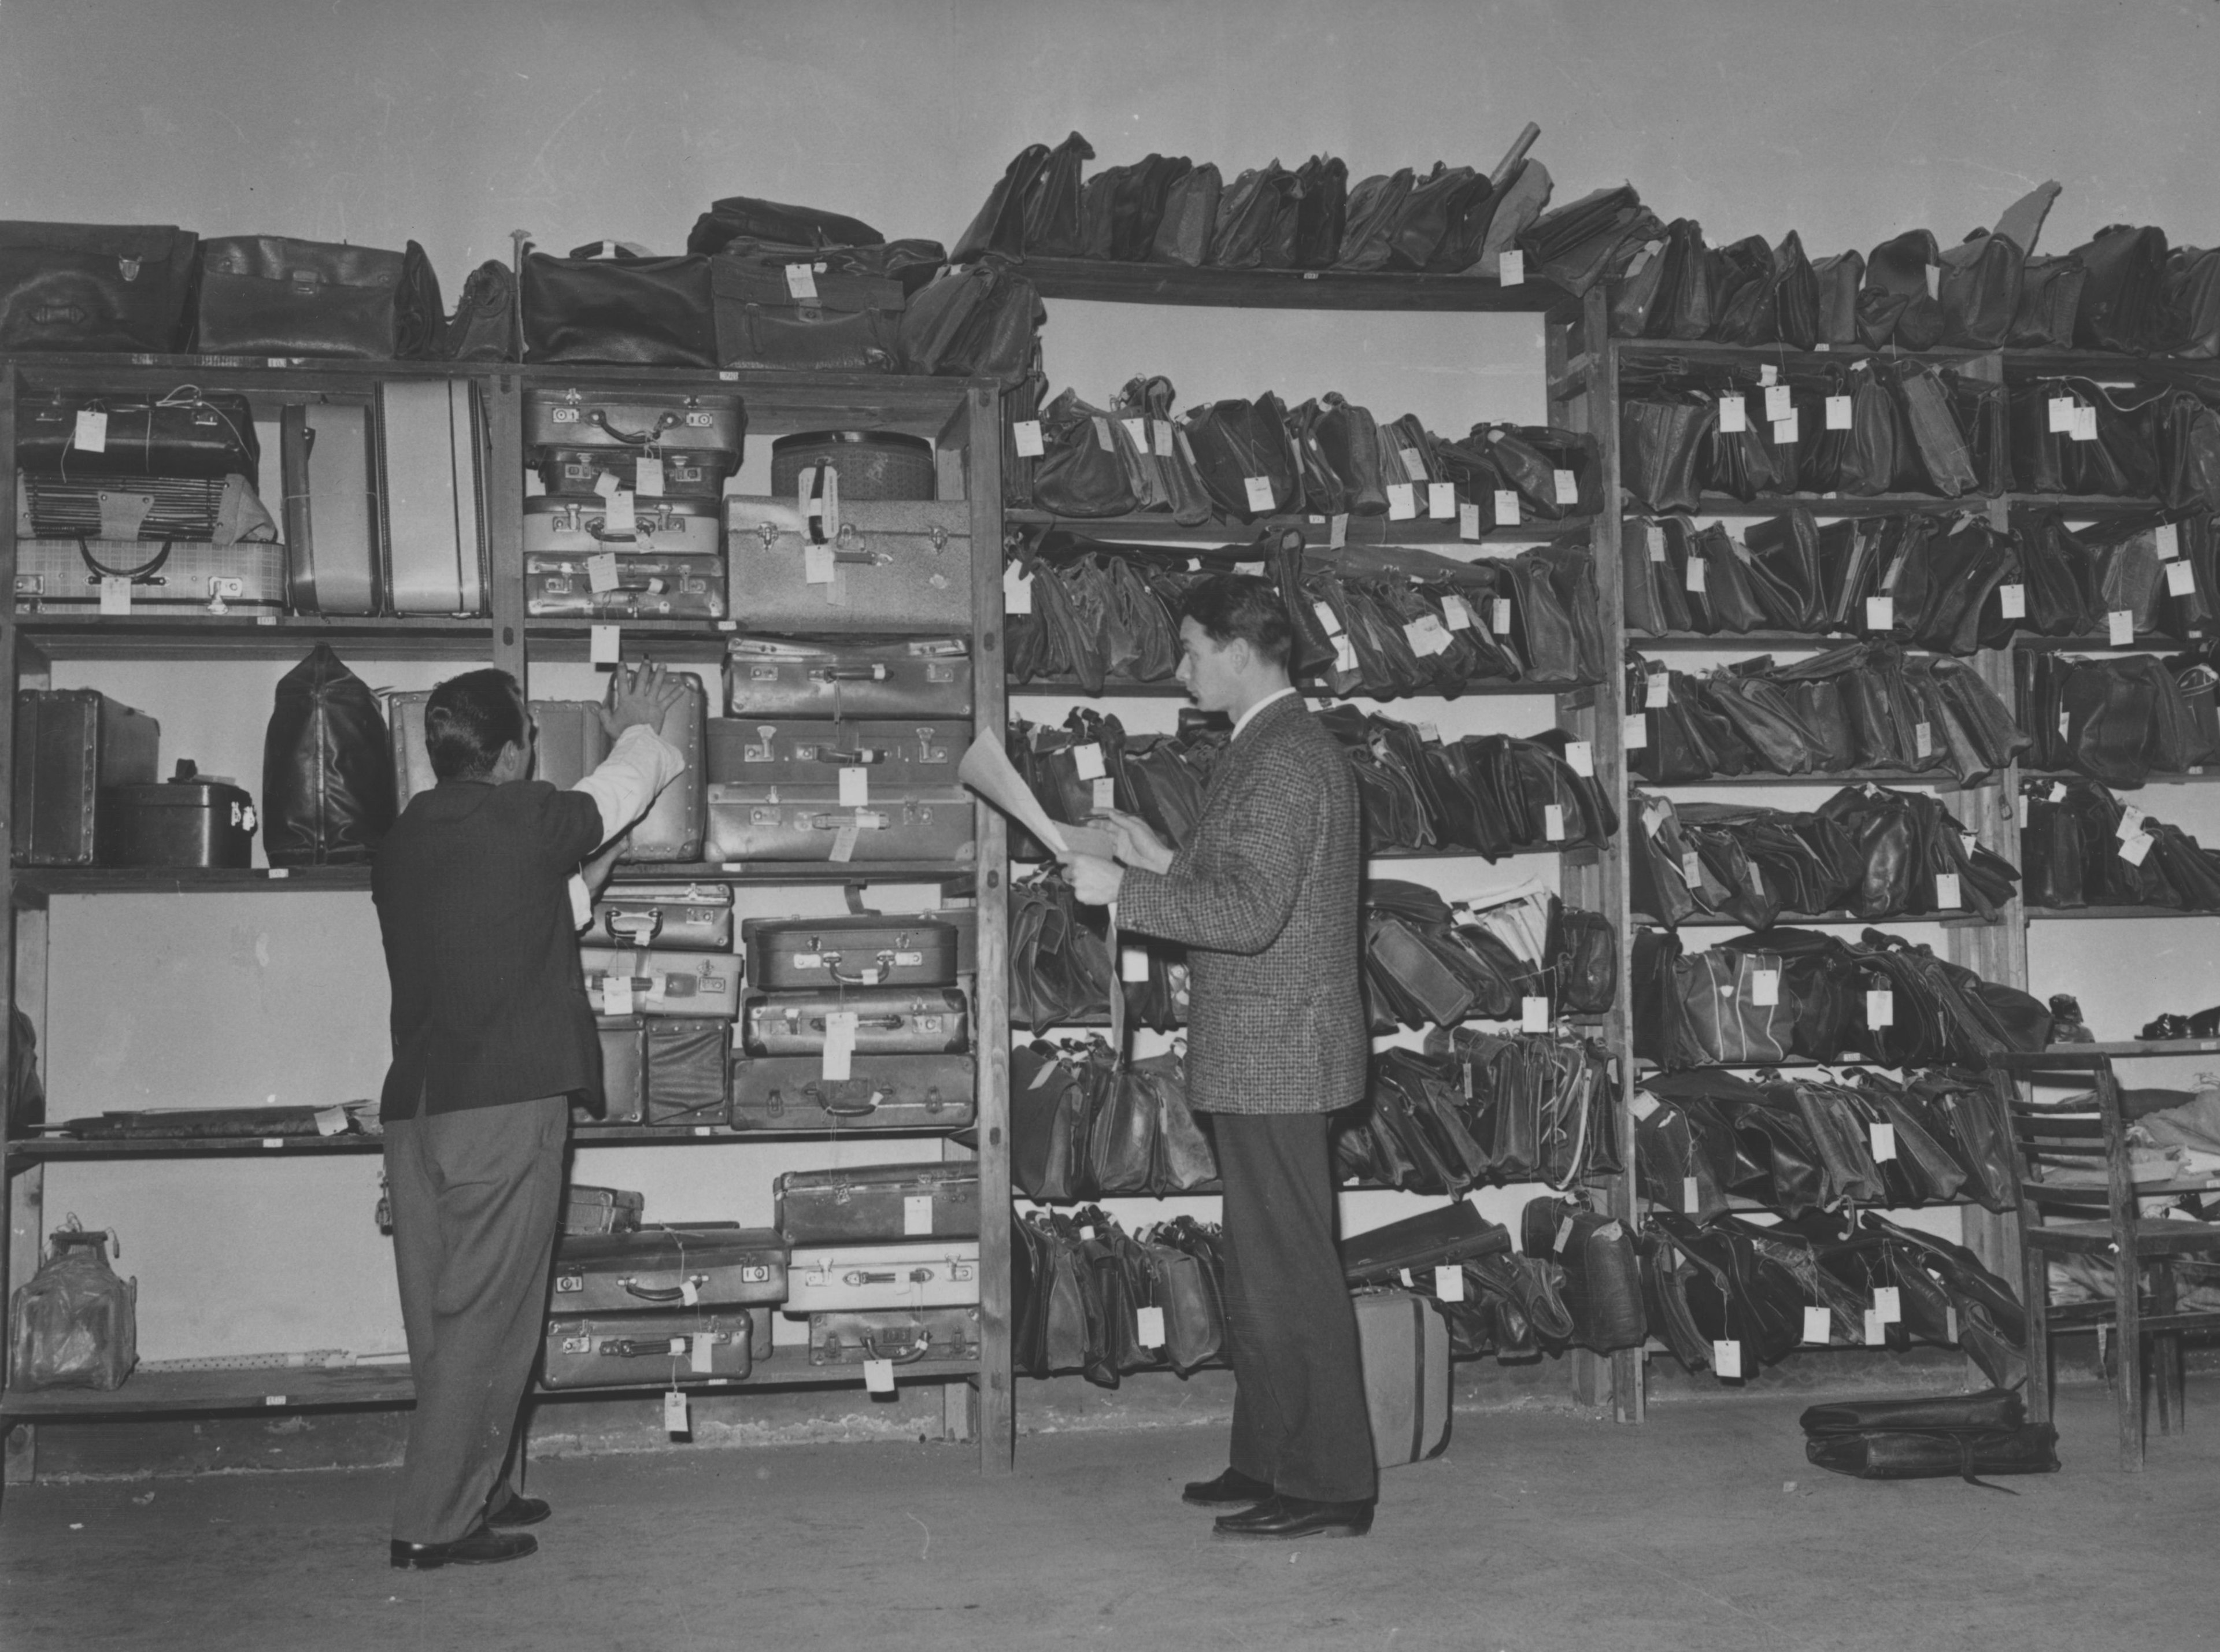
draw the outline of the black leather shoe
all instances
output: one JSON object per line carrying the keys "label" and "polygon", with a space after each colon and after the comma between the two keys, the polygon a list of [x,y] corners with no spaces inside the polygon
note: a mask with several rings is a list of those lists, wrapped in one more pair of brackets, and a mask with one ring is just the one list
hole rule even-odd
{"label": "black leather shoe", "polygon": [[444,1543],[413,1543],[394,1539],[390,1545],[391,1565],[396,1568],[433,1569],[448,1565],[479,1565],[497,1563],[521,1558],[536,1552],[536,1538],[525,1532],[496,1532],[483,1524],[460,1539]]}
{"label": "black leather shoe", "polygon": [[1213,1524],[1216,1534],[1229,1537],[1288,1539],[1310,1537],[1350,1537],[1369,1534],[1375,1506],[1372,1501],[1320,1502],[1281,1494],[1245,1512],[1219,1518]]}
{"label": "black leather shoe", "polygon": [[552,1509],[547,1501],[510,1493],[504,1502],[496,1508],[490,1508],[483,1524],[496,1528],[517,1528],[538,1524],[549,1518]]}
{"label": "black leather shoe", "polygon": [[1182,1501],[1190,1505],[1204,1506],[1253,1505],[1273,1498],[1274,1487],[1230,1468],[1213,1481],[1189,1482],[1183,1488]]}

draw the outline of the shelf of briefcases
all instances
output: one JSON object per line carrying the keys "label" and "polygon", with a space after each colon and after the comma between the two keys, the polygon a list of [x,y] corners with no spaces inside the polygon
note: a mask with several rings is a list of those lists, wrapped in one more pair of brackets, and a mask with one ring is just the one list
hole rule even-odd
{"label": "shelf of briefcases", "polygon": [[[1423,689],[1409,695],[1376,695],[1360,689],[1344,695],[1313,679],[1298,679],[1294,686],[1304,698],[1322,701],[1365,699],[1396,702],[1425,698],[1450,701],[1468,697],[1498,696],[1562,696],[1571,709],[1592,706],[1598,684],[1512,681],[1475,681],[1461,685],[1453,695]],[[1186,698],[1188,689],[1171,677],[1151,682],[1107,677],[1097,691],[1075,678],[1034,677],[1023,680],[1010,676],[1005,684],[1010,696],[1071,697],[1088,699],[1148,698]]]}
{"label": "shelf of briefcases", "polygon": [[2006,383],[2064,376],[2220,389],[2220,360],[2161,356],[2133,356],[2105,352],[2040,348],[1936,346],[1924,351],[1905,351],[1893,346],[1834,345],[1800,350],[1783,345],[1740,346],[1711,341],[1613,338],[1609,341],[1621,362],[1669,362],[1706,365],[1771,365],[1782,371],[1812,371],[1865,359],[1961,368],[1969,362],[1994,360]]}
{"label": "shelf of briefcases", "polygon": [[1057,527],[1107,541],[1226,551],[1263,548],[1262,540],[1289,531],[1301,533],[1306,551],[1402,547],[1428,549],[1479,545],[1535,545],[1586,539],[1596,516],[1591,514],[1463,532],[1456,521],[1348,515],[1340,542],[1334,544],[1331,520],[1323,515],[1294,514],[1260,517],[1248,523],[1215,518],[1200,524],[1185,525],[1162,513],[1096,518],[1070,518],[1032,507],[1006,507],[1003,519],[1009,527]]}
{"label": "shelf of briefcases", "polygon": [[483,659],[491,653],[493,623],[487,617],[155,614],[97,616],[36,613],[18,613],[13,620],[21,644],[34,648],[47,659],[294,659],[319,641],[343,646],[350,658],[376,659]]}
{"label": "shelf of briefcases", "polygon": [[1411,272],[1205,266],[1028,255],[1016,266],[1043,299],[1206,307],[1537,314],[1564,320],[1579,316],[1581,300],[1552,283],[1537,279],[1508,285],[1482,277]]}

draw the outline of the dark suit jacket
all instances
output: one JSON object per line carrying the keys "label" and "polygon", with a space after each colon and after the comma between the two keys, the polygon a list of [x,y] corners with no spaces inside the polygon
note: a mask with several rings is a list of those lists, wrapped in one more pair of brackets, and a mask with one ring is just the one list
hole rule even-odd
{"label": "dark suit jacket", "polygon": [[1197,1109],[1246,1113],[1325,1113],[1356,1102],[1363,1094],[1369,1045],[1360,984],[1360,818],[1354,778],[1345,755],[1293,695],[1263,708],[1234,740],[1211,775],[1202,817],[1164,875],[1127,869],[1119,903],[1119,923],[1190,947],[1189,1101]]}
{"label": "dark suit jacket", "polygon": [[599,1043],[584,988],[567,888],[570,876],[601,840],[604,826],[594,797],[536,780],[501,784],[449,781],[412,798],[382,847],[373,874],[373,888],[390,980],[392,1063],[384,1087],[381,1114],[387,1120],[599,1089]]}

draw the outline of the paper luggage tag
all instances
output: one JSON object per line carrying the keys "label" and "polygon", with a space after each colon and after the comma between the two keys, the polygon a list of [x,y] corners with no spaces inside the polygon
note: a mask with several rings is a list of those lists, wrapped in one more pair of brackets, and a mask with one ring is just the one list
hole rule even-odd
{"label": "paper luggage tag", "polygon": [[610,538],[637,538],[638,527],[634,496],[631,492],[619,490],[608,495],[604,502],[602,533]]}
{"label": "paper luggage tag", "polygon": [[128,615],[132,608],[132,586],[129,577],[116,576],[103,576],[100,580],[99,613],[103,615]]}
{"label": "paper luggage tag", "polygon": [[1431,614],[1425,614],[1404,627],[1406,640],[1419,657],[1431,657],[1447,651],[1453,645],[1453,639],[1446,627]]}
{"label": "paper luggage tag", "polygon": [[1138,1307],[1136,1312],[1136,1343],[1143,1349],[1153,1349],[1163,1347],[1166,1338],[1163,1311],[1161,1306],[1151,1305]]}
{"label": "paper luggage tag", "polygon": [[839,771],[839,804],[840,807],[855,808],[868,807],[870,801],[869,770],[861,766],[842,766]]}
{"label": "paper luggage tag", "polygon": [[2074,428],[2076,404],[2072,396],[2052,396],[2047,402],[2047,433],[2060,433],[2071,435]]}
{"label": "paper luggage tag", "polygon": [[1520,1024],[1522,1032],[1531,1033],[1548,1032],[1550,1025],[1550,1000],[1545,996],[1526,995],[1522,997]]}
{"label": "paper luggage tag", "polygon": [[1893,989],[1884,988],[1868,989],[1866,994],[1867,1020],[1870,1029],[1885,1028],[1893,1025]]}
{"label": "paper luggage tag", "polygon": [[596,665],[616,665],[620,663],[621,645],[621,627],[613,624],[596,624],[589,627],[589,664]]}
{"label": "paper luggage tag", "polygon": [[1456,519],[1458,506],[1454,483],[1446,482],[1433,482],[1427,484],[1428,515],[1431,520],[1448,521]]}
{"label": "paper luggage tag", "polygon": [[933,1197],[929,1194],[904,1195],[903,1206],[904,1237],[930,1237],[933,1231]]}
{"label": "paper luggage tag", "polygon": [[1800,439],[1799,415],[1793,408],[1786,416],[1771,421],[1771,439],[1775,446],[1787,446],[1796,445]]}
{"label": "paper luggage tag", "polygon": [[1175,458],[1175,427],[1169,420],[1149,421],[1152,434],[1153,452],[1157,458]]}
{"label": "paper luggage tag", "polygon": [[1936,904],[1939,910],[1958,910],[1963,905],[1960,876],[1955,873],[1942,873],[1936,876]]}
{"label": "paper luggage tag", "polygon": [[1748,408],[1744,399],[1739,393],[1722,396],[1718,403],[1718,429],[1722,434],[1741,433],[1748,429]]}
{"label": "paper luggage tag", "polygon": [[2130,646],[2135,639],[2135,624],[2133,613],[2130,610],[2112,610],[2107,614],[2108,639],[2111,646]]}
{"label": "paper luggage tag", "polygon": [[1015,421],[1012,426],[1014,451],[1020,457],[1041,457],[1045,453],[1041,422],[1037,419]]}
{"label": "paper luggage tag", "polygon": [[1437,1300],[1445,1303],[1458,1303],[1466,1300],[1464,1272],[1461,1264],[1437,1265],[1433,1271],[1434,1293]]}
{"label": "paper luggage tag", "polygon": [[1147,432],[1147,422],[1144,418],[1131,417],[1121,419],[1120,422],[1137,453],[1149,454],[1151,451]]}
{"label": "paper luggage tag", "polygon": [[1713,1341],[1712,1356],[1715,1373],[1721,1380],[1738,1380],[1743,1375],[1741,1343],[1737,1340]]}
{"label": "paper luggage tag", "polygon": [[1133,946],[1120,946],[1120,982],[1127,983],[1145,983],[1150,978],[1149,955],[1144,948]]}
{"label": "paper luggage tag", "polygon": [[1544,806],[1544,837],[1546,841],[1554,842],[1561,841],[1567,836],[1563,805],[1552,803]]}
{"label": "paper luggage tag", "polygon": [[78,451],[89,453],[98,453],[106,452],[108,415],[103,411],[80,408],[75,415],[74,427],[71,446]]}
{"label": "paper luggage tag", "polygon": [[673,1389],[665,1393],[664,1402],[664,1427],[669,1434],[682,1435],[690,1432],[688,1398],[683,1391]]}
{"label": "paper luggage tag", "polygon": [[1553,1252],[1561,1257],[1576,1231],[1576,1224],[1574,1217],[1568,1215],[1562,1219],[1556,1232],[1552,1245]]}
{"label": "paper luggage tag", "polygon": [[1883,1325],[1901,1323],[1900,1287],[1879,1287],[1874,1290],[1874,1312]]}
{"label": "paper luggage tag", "polygon": [[1339,550],[1346,545],[1349,519],[1349,513],[1334,513],[1327,518],[1329,550]]}
{"label": "paper luggage tag", "polygon": [[1791,417],[1793,410],[1791,388],[1784,384],[1771,382],[1764,390],[1766,416],[1768,421],[1777,423]]}
{"label": "paper luggage tag", "polygon": [[1391,521],[1412,520],[1417,518],[1417,509],[1414,483],[1388,483],[1388,516]]}
{"label": "paper luggage tag", "polygon": [[1846,395],[1830,395],[1824,399],[1825,428],[1831,430],[1848,430],[1853,428],[1852,398]]}
{"label": "paper luggage tag", "polygon": [[2168,595],[2175,596],[2183,596],[2193,594],[2195,588],[2194,570],[2188,561],[2176,559],[2166,563],[2166,583]]}
{"label": "paper luggage tag", "polygon": [[1683,1178],[1682,1194],[1682,1213],[1693,1215],[1699,1213],[1702,1203],[1699,1182],[1698,1177],[1690,1176]]}
{"label": "paper luggage tag", "polygon": [[1482,530],[1480,520],[1479,507],[1476,502],[1459,502],[1457,514],[1459,536],[1461,539],[1477,540],[1481,538]]}
{"label": "paper luggage tag", "polygon": [[1896,1137],[1893,1123],[1883,1121],[1873,1121],[1868,1125],[1871,1156],[1877,1164],[1894,1160],[1897,1156]]}
{"label": "paper luggage tag", "polygon": [[1578,505],[1577,479],[1574,471],[1565,469],[1553,470],[1553,502],[1560,507],[1569,508]]}
{"label": "paper luggage tag", "polygon": [[867,1359],[863,1367],[867,1393],[891,1394],[895,1392],[895,1366],[891,1361],[884,1359]]}
{"label": "paper luggage tag", "polygon": [[837,572],[833,547],[830,545],[808,544],[803,548],[805,584],[827,586],[833,585]]}
{"label": "paper luggage tag", "polygon": [[1518,525],[1521,521],[1518,495],[1515,490],[1506,489],[1494,490],[1494,514],[1498,527],[1511,527]]}
{"label": "paper luggage tag", "polygon": [[1663,670],[1647,674],[1644,684],[1644,709],[1656,710],[1669,708],[1671,702],[1670,675]]}
{"label": "paper luggage tag", "polygon": [[1780,1004],[1780,972],[1777,969],[1760,969],[1752,972],[1751,1001],[1754,1007],[1774,1007]]}
{"label": "paper luggage tag", "polygon": [[1499,261],[1499,284],[1508,286],[1523,284],[1525,277],[1523,250],[1512,249],[1500,252]]}
{"label": "paper luggage tag", "polygon": [[1830,1341],[1831,1319],[1829,1310],[1823,1306],[1807,1306],[1803,1309],[1802,1343],[1808,1344],[1825,1344]]}
{"label": "paper luggage tag", "polygon": [[1095,779],[1090,782],[1091,804],[1094,808],[1101,812],[1116,808],[1116,794],[1114,780],[1106,776]]}
{"label": "paper luggage tag", "polygon": [[1441,599],[1444,625],[1451,632],[1473,628],[1475,623],[1473,613],[1462,596],[1454,592],[1444,594]]}
{"label": "paper luggage tag", "polygon": [[821,1078],[827,1082],[846,1082],[851,1077],[851,1066],[857,1035],[858,1015],[855,1011],[834,1011],[826,1013],[824,1046],[821,1057]]}
{"label": "paper luggage tag", "polygon": [[2140,866],[2148,856],[2155,840],[2146,833],[2139,832],[2121,842],[2118,851],[2119,857],[2132,866]]}
{"label": "paper luggage tag", "polygon": [[1624,749],[1629,751],[1647,749],[1646,719],[1643,714],[1638,712],[1627,714],[1623,720],[1622,745]]}
{"label": "paper luggage tag", "polygon": [[814,271],[810,262],[795,262],[784,266],[785,277],[790,298],[798,302],[817,301],[820,296],[814,280]]}
{"label": "paper luggage tag", "polygon": [[1587,741],[1569,741],[1567,745],[1565,755],[1568,764],[1576,775],[1585,777],[1593,777],[1593,745]]}
{"label": "paper luggage tag", "polygon": [[1275,502],[1271,483],[1269,477],[1244,477],[1244,489],[1249,508],[1255,512],[1268,512],[1273,509]]}
{"label": "paper luggage tag", "polygon": [[2001,617],[2010,620],[2025,618],[2025,586],[2020,583],[1999,586],[1999,597]]}
{"label": "paper luggage tag", "polygon": [[2096,442],[2098,439],[2097,410],[2092,404],[2076,407],[2073,427],[2070,433],[2071,439],[2076,441]]}
{"label": "paper luggage tag", "polygon": [[1073,747],[1072,753],[1078,779],[1091,782],[1107,774],[1101,745],[1090,742]]}
{"label": "paper luggage tag", "polygon": [[1880,1346],[1886,1343],[1886,1325],[1875,1310],[1869,1308],[1863,1312],[1863,1332],[1865,1346]]}
{"label": "paper luggage tag", "polygon": [[639,498],[661,498],[664,492],[664,479],[662,460],[658,455],[641,454],[634,456],[634,493]]}
{"label": "paper luggage tag", "polygon": [[1643,526],[1649,560],[1661,564],[1668,561],[1668,539],[1662,524],[1651,521]]}
{"label": "paper luggage tag", "polygon": [[1654,1097],[1645,1091],[1637,1091],[1631,1103],[1631,1111],[1637,1122],[1645,1120],[1656,1112],[1661,1105]]}
{"label": "paper luggage tag", "polygon": [[1866,598],[1866,625],[1868,631],[1880,632],[1891,629],[1893,624],[1893,598],[1889,596],[1877,595]]}
{"label": "paper luggage tag", "polygon": [[2177,524],[2168,522],[2158,525],[2155,530],[2155,542],[2157,553],[2161,560],[2171,560],[2179,556],[2179,532]]}
{"label": "paper luggage tag", "polygon": [[1004,587],[1005,611],[1007,614],[1026,614],[1032,613],[1032,577],[1024,571],[1019,564],[1010,563],[1004,569]]}
{"label": "paper luggage tag", "polygon": [[698,1332],[691,1335],[689,1341],[689,1369],[692,1374],[705,1375],[714,1374],[714,1334],[707,1332]]}
{"label": "paper luggage tag", "polygon": [[1707,564],[1701,558],[1692,556],[1686,565],[1684,579],[1686,589],[1692,593],[1702,594],[1707,589]]}
{"label": "paper luggage tag", "polygon": [[1496,635],[1507,636],[1511,633],[1512,620],[1512,602],[1508,597],[1490,598],[1491,631]]}
{"label": "paper luggage tag", "polygon": [[633,980],[629,975],[620,975],[614,970],[603,976],[602,1013],[607,1017],[623,1017],[635,1014]]}

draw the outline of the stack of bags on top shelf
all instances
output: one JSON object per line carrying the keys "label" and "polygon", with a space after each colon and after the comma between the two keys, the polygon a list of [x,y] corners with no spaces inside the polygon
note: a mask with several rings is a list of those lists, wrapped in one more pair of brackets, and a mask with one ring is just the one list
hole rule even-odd
{"label": "stack of bags on top shelf", "polygon": [[2143,653],[2086,657],[2045,650],[2021,649],[2013,657],[2021,725],[2029,736],[2024,766],[2040,771],[2077,771],[2114,786],[2138,787],[2152,776],[2193,771],[2220,761],[2220,715],[2214,704],[2220,673],[2212,664],[2213,645],[2209,643],[2194,653],[2167,657]]}
{"label": "stack of bags on top shelf", "polygon": [[2143,906],[2194,911],[2220,910],[2220,851],[2204,850],[2182,829],[2160,821],[2094,782],[2027,779],[2021,782],[2021,852],[2028,903],[2042,908],[2074,908],[2090,906]]}

